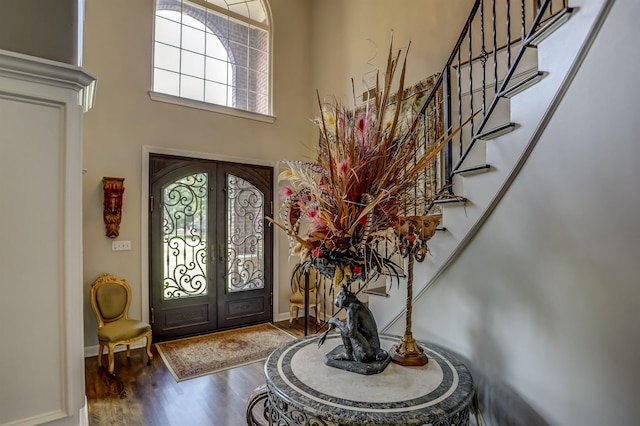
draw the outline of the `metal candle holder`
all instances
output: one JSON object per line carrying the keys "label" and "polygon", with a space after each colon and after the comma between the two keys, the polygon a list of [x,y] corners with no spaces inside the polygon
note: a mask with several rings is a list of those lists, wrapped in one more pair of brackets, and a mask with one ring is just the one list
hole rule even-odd
{"label": "metal candle holder", "polygon": [[413,216],[401,217],[396,231],[398,238],[398,247],[400,254],[403,258],[408,258],[406,316],[406,326],[404,335],[400,343],[393,345],[389,353],[394,363],[405,366],[422,366],[427,364],[428,360],[423,349],[413,338],[411,329],[412,325],[413,274],[414,261],[422,262],[426,257],[428,250],[426,242],[432,237],[441,219],[441,215],[428,215],[426,216]]}

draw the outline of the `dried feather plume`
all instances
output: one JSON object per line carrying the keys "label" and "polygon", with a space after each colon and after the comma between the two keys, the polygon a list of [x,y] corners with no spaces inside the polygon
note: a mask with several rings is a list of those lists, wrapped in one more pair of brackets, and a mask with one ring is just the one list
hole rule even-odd
{"label": "dried feather plume", "polygon": [[383,82],[376,76],[375,96],[364,106],[348,108],[335,103],[330,104],[322,103],[318,94],[320,116],[314,120],[320,133],[316,162],[286,161],[287,168],[279,177],[286,198],[282,209],[283,223],[267,218],[286,232],[290,242],[290,253],[300,256],[302,265],[312,265],[322,273],[333,278],[334,284],[367,278],[376,273],[396,273],[399,267],[377,249],[381,241],[390,238],[389,230],[398,230],[400,217],[424,206],[430,201],[415,191],[427,168],[442,149],[461,128],[443,133],[436,142],[426,149],[419,147],[420,141],[416,118],[403,109],[402,103],[408,47],[402,59],[399,79],[396,90],[392,92],[394,76],[401,59],[401,50],[394,57],[392,44],[388,56]]}

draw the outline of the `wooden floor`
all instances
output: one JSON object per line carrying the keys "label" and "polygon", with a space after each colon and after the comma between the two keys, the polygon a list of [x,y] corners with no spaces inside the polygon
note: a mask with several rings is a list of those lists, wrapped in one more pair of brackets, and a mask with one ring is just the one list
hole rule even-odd
{"label": "wooden floor", "polygon": [[[115,354],[115,377],[111,377],[104,366],[107,360],[105,354],[102,368],[97,368],[97,357],[85,358],[85,369],[86,396],[88,400],[89,424],[93,426],[104,425],[121,425],[196,426],[200,425],[233,426],[246,425],[245,414],[247,400],[253,390],[264,383],[264,361],[177,383],[167,368],[153,345],[152,350],[154,357],[150,366],[146,365],[147,358],[144,349],[133,349],[128,360],[125,351]],[[304,321],[300,318],[290,329],[287,321],[274,323],[300,338],[304,333]],[[311,331],[315,330],[312,324]]]}

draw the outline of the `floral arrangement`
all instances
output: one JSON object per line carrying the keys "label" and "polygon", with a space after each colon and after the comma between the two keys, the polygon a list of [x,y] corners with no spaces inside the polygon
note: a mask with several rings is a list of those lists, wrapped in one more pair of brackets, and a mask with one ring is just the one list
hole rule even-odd
{"label": "floral arrangement", "polygon": [[394,56],[390,47],[383,84],[376,78],[375,97],[362,107],[348,108],[335,103],[323,105],[318,94],[321,115],[314,120],[320,132],[316,161],[285,161],[287,169],[279,175],[279,181],[287,183],[281,188],[286,198],[282,213],[284,225],[267,218],[287,232],[291,253],[300,256],[301,263],[307,267],[313,266],[322,274],[333,279],[334,286],[359,279],[366,280],[373,274],[386,273],[396,276],[400,267],[378,249],[381,241],[394,239],[403,216],[427,205],[429,201],[414,189],[424,177],[424,171],[458,130],[438,139],[431,147],[419,149],[419,134],[415,118],[402,103],[408,46],[405,53],[397,89],[392,95],[394,75],[401,58],[401,51]]}

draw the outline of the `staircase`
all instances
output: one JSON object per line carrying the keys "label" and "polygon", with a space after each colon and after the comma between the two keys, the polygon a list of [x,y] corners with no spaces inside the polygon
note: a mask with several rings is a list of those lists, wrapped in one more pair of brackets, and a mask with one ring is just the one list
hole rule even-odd
{"label": "staircase", "polygon": [[[519,1],[501,0],[476,0],[464,29],[438,83],[442,86],[444,129],[459,125],[475,112],[480,111],[473,121],[448,148],[439,163],[443,165],[442,180],[438,186],[450,188],[437,194],[429,212],[441,211],[443,215],[440,231],[429,241],[430,254],[424,262],[415,264],[413,291],[415,302],[420,300],[479,230],[508,189],[532,151],[572,80],[613,0],[571,0],[568,6],[566,1],[536,0]],[[381,331],[402,335],[405,323],[406,279],[401,279],[399,284],[388,282],[386,294],[370,292],[369,305]],[[423,114],[440,107],[431,95],[422,110]],[[413,322],[420,322],[419,312],[413,311]]]}

